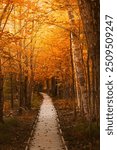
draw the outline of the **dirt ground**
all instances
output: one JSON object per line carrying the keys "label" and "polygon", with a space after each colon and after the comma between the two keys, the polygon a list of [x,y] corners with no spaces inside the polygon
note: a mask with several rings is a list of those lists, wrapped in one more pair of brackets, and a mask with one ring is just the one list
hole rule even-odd
{"label": "dirt ground", "polygon": [[[38,112],[39,111],[42,100],[42,96],[36,94],[32,105],[33,107],[33,109],[31,110],[23,110],[22,114],[9,116],[10,117],[6,116],[4,118],[4,124],[0,124],[0,150],[24,150],[26,146],[26,143],[30,135],[32,128],[34,122]],[[36,108],[35,106],[36,104]]]}
{"label": "dirt ground", "polygon": [[67,100],[53,100],[58,113],[59,118],[62,131],[63,131],[63,135],[66,142],[67,146],[69,150],[98,150],[100,149],[100,145],[99,141],[100,141],[99,137],[100,137],[99,133],[100,131],[95,122],[89,127],[89,122],[86,121],[80,113],[77,113],[77,116],[75,120],[73,118],[73,109],[71,101]]}
{"label": "dirt ground", "polygon": [[26,141],[27,141],[31,131],[33,122],[34,122],[34,118],[35,118],[37,114],[37,110],[30,111],[25,114],[24,114],[21,116],[11,117],[5,118],[4,122],[5,123],[0,125],[0,150],[24,150],[24,149],[26,145]]}

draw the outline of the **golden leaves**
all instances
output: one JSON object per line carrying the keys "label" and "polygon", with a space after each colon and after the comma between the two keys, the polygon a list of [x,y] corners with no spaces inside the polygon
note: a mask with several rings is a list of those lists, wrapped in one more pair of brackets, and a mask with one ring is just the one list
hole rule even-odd
{"label": "golden leaves", "polygon": [[[5,48],[6,52],[10,50],[10,60],[14,60],[14,65],[12,62],[12,68],[15,64],[18,74],[20,69],[19,67],[20,65],[25,76],[27,73],[30,78],[31,74],[31,65],[33,66],[34,76],[34,80],[44,80],[53,76],[59,77],[60,79],[64,76],[71,76],[70,50],[70,27],[67,9],[64,2],[59,5],[53,0],[49,1],[43,0],[37,1],[33,0],[13,0],[15,7],[10,17],[9,22],[6,27],[7,31],[9,29],[12,33],[8,32],[3,35],[1,45]],[[75,27],[79,23],[77,18],[75,14]],[[84,40],[84,34],[80,34],[80,40]],[[73,14],[78,13],[78,10],[75,10]],[[9,63],[5,63],[8,67],[9,67]],[[82,24],[80,28],[82,31]]]}

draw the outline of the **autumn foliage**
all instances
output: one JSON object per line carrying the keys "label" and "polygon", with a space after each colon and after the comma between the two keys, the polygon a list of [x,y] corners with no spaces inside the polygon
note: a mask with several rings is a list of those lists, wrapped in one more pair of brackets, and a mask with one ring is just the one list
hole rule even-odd
{"label": "autumn foliage", "polygon": [[0,3],[0,121],[3,122],[4,105],[5,105],[7,100],[10,105],[10,109],[14,110],[17,102],[17,106],[19,108],[31,109],[31,105],[34,91],[39,90],[40,84],[42,90],[47,92],[53,96],[66,99],[69,98],[74,102],[74,117],[78,110],[83,113],[87,120],[96,120],[99,124],[99,2],[94,0],[94,2],[82,0],[76,1],[78,0],[49,0],[51,1],[43,0],[38,1],[34,0],[1,0]]}

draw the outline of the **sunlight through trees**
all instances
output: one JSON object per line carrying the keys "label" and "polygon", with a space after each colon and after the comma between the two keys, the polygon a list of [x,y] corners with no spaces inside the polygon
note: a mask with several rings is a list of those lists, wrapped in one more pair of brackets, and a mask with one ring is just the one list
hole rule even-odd
{"label": "sunlight through trees", "polygon": [[17,104],[17,108],[31,109],[32,100],[34,91],[40,89],[55,97],[73,100],[74,117],[76,117],[78,112],[84,115],[89,122],[95,121],[99,124],[99,59],[99,14],[99,1],[93,0],[95,1],[77,0],[14,0],[0,0],[0,122],[3,122],[4,110],[7,101],[8,102],[10,110],[15,110]]}
{"label": "sunlight through trees", "polygon": [[[27,111],[33,110],[35,105],[39,106],[40,101],[37,100],[37,93],[41,92],[45,92],[53,98],[53,102],[58,103],[57,106],[62,113],[69,113],[69,118],[63,118],[63,123],[69,120],[70,115],[72,115],[73,128],[79,127],[83,120],[85,120],[82,126],[83,132],[86,133],[84,127],[87,125],[86,135],[87,133],[90,138],[96,124],[96,132],[99,127],[99,123],[100,117],[99,113],[100,99],[99,95],[100,91],[99,86],[100,76],[99,76],[100,65],[99,28],[99,14],[100,4],[99,0],[0,0],[0,126],[4,122],[5,118],[10,115],[14,116],[18,114],[22,115],[22,111]],[[81,137],[80,130],[78,131],[79,141]],[[79,121],[80,117],[83,118]]]}

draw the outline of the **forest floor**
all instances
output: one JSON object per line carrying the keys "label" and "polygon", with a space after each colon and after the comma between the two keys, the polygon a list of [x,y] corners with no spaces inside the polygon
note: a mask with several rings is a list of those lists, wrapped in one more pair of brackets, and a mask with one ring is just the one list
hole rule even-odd
{"label": "forest floor", "polygon": [[24,112],[20,115],[13,115],[9,117],[5,117],[4,120],[4,124],[0,124],[0,150],[24,150],[26,145],[26,143],[30,135],[31,129],[32,131],[32,126],[35,119],[35,117],[36,117],[40,107],[42,99],[42,96],[37,94],[34,97],[33,105],[33,109],[29,111],[22,111]]}
{"label": "forest floor", "polygon": [[[59,117],[61,127],[66,144],[69,150],[99,150],[100,141],[99,136],[99,126],[98,128],[95,122],[93,122],[91,126],[91,130],[89,130],[89,122],[86,121],[80,113],[77,113],[77,115],[76,119],[74,119],[73,114],[73,104],[71,100],[69,100],[57,99],[53,98],[53,101]],[[17,115],[9,117],[5,117],[4,122],[4,124],[0,124],[0,150],[24,150],[28,139],[29,138],[33,123],[42,103],[42,96],[35,94],[33,103],[32,105],[34,109],[30,111],[24,111],[21,115]]]}
{"label": "forest floor", "polygon": [[100,137],[99,133],[100,131],[99,126],[98,128],[95,122],[93,123],[92,124],[91,130],[89,130],[89,122],[86,121],[80,113],[77,113],[77,115],[76,119],[74,119],[73,114],[73,105],[71,101],[69,100],[64,100],[60,99],[62,100],[53,100],[55,106],[57,110],[60,122],[61,128],[62,129],[64,138],[66,142],[66,144],[69,150],[99,150],[100,145],[99,141],[100,141],[99,137]]}

